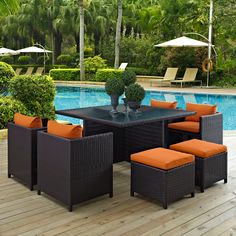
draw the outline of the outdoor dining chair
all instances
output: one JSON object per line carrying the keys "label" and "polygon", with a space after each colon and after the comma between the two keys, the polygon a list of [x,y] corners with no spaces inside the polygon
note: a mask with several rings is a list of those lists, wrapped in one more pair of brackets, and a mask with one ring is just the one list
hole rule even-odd
{"label": "outdoor dining chair", "polygon": [[28,67],[26,72],[25,75],[32,75],[34,68],[35,67]]}
{"label": "outdoor dining chair", "polygon": [[42,74],[44,71],[44,67],[38,67],[35,73],[35,74],[39,75],[43,75]]}

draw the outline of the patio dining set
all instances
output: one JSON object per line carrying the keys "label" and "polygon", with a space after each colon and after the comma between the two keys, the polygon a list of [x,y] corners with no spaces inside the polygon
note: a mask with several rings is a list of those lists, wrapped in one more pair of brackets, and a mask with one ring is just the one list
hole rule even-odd
{"label": "patio dining set", "polygon": [[57,114],[83,119],[83,126],[61,124],[56,121],[46,121],[38,117],[30,117],[17,113],[14,117],[14,122],[10,122],[8,126],[8,178],[12,177],[24,184],[31,190],[37,189],[38,194],[44,193],[63,203],[72,211],[73,205],[106,194],[113,198],[113,163],[124,161],[131,162],[131,180],[130,193],[131,197],[136,193],[159,201],[165,210],[169,203],[182,198],[188,194],[194,197],[195,185],[199,187],[202,193],[206,188],[221,180],[227,183],[227,147],[223,145],[223,119],[222,114],[216,111],[216,106],[187,103],[186,110],[177,109],[177,102],[167,102],[151,100],[151,106],[141,106],[139,112],[133,113],[123,112],[123,107],[119,106],[117,115],[110,115],[111,106],[102,106],[56,111]]}

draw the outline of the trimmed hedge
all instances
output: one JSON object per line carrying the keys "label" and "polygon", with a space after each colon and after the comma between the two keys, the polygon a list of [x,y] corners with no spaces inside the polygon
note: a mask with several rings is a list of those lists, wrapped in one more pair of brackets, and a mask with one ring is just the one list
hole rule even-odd
{"label": "trimmed hedge", "polygon": [[69,66],[73,64],[74,62],[75,64],[75,60],[71,55],[67,54],[61,54],[61,55],[57,57],[57,63],[60,64],[66,65]]}
{"label": "trimmed hedge", "polygon": [[52,119],[55,117],[54,98],[55,98],[56,90],[55,85],[52,79],[48,76],[41,76],[37,75],[31,76],[20,75],[13,78],[10,83],[9,90],[13,98],[18,100],[22,102],[26,108],[29,115],[35,116],[39,116],[43,118],[47,118]]}
{"label": "trimmed hedge", "polygon": [[11,56],[2,56],[1,58],[0,56],[0,61],[3,62],[10,64],[13,64],[14,62],[14,58]]}
{"label": "trimmed hedge", "polygon": [[28,56],[19,56],[17,61],[18,61],[19,64],[24,65],[32,63],[33,60],[32,57]]}
{"label": "trimmed hedge", "polygon": [[10,81],[15,75],[15,73],[12,67],[8,64],[4,62],[0,62],[0,93],[5,92],[7,89]]}
{"label": "trimmed hedge", "polygon": [[13,121],[14,115],[17,112],[24,114],[28,114],[26,113],[26,109],[22,102],[21,102],[10,97],[0,97],[0,129],[8,128],[7,127],[8,122],[9,122]]}
{"label": "trimmed hedge", "polygon": [[49,71],[50,78],[51,76],[54,80],[67,81],[79,81],[80,79],[80,69],[53,69]]}
{"label": "trimmed hedge", "polygon": [[96,75],[94,79],[96,81],[101,82],[105,82],[109,79],[115,78],[119,78],[122,79],[122,77],[123,71],[119,69],[99,69],[98,71],[97,69]]}

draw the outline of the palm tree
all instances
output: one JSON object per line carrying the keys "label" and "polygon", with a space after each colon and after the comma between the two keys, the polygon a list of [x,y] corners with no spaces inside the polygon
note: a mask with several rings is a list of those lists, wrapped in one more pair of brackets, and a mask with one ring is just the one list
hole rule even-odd
{"label": "palm tree", "polygon": [[85,26],[84,21],[84,2],[83,0],[79,0],[79,5],[80,21],[80,80],[84,80],[85,79],[85,75],[84,60],[84,30]]}
{"label": "palm tree", "polygon": [[121,33],[122,17],[122,0],[117,0],[118,13],[116,29],[115,47],[115,60],[114,67],[117,68],[119,67],[119,59],[120,49]]}
{"label": "palm tree", "polygon": [[19,6],[19,0],[0,0],[0,15],[6,15],[14,13],[18,8]]}

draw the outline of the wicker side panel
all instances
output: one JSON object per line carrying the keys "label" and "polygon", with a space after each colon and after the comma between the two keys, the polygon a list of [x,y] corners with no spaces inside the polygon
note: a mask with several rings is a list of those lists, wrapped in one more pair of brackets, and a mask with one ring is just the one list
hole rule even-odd
{"label": "wicker side panel", "polygon": [[128,159],[126,152],[127,153],[125,142],[125,131],[123,128],[119,128],[111,126],[100,124],[98,123],[85,120],[84,123],[84,136],[88,136],[100,134],[110,132],[114,133],[113,134],[113,161],[114,163],[126,160]]}
{"label": "wicker side panel", "polygon": [[196,157],[196,185],[200,186],[204,187],[202,188],[208,187],[217,182],[221,180],[227,179],[227,153],[222,153],[213,157],[202,159],[203,158]]}
{"label": "wicker side panel", "polygon": [[112,193],[113,183],[112,177],[113,159],[113,133],[107,133],[84,138],[78,141],[72,142],[71,151],[71,172],[72,200],[72,204],[74,204],[86,200],[90,199],[94,197],[108,193]]}
{"label": "wicker side panel", "polygon": [[8,175],[12,175],[25,184],[31,189],[37,182],[37,129],[30,129],[16,125],[10,122],[8,125]]}
{"label": "wicker side panel", "polygon": [[202,116],[200,120],[201,138],[203,140],[215,143],[222,144],[223,142],[223,115],[220,113],[213,114],[215,115]]}
{"label": "wicker side panel", "polygon": [[68,205],[71,205],[71,199],[70,194],[71,190],[70,173],[70,142],[69,140],[50,135],[43,132],[39,132],[38,135],[38,180],[38,190],[40,190],[62,202]]}

